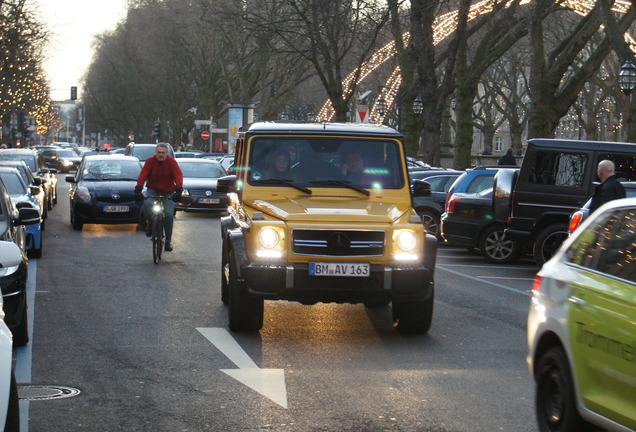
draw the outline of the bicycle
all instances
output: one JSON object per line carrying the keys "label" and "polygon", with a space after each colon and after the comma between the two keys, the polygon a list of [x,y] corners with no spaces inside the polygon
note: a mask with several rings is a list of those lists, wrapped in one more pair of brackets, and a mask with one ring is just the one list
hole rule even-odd
{"label": "bicycle", "polygon": [[149,220],[149,223],[151,227],[151,235],[153,254],[153,261],[156,265],[160,261],[164,245],[164,221],[165,217],[164,212],[164,201],[167,197],[164,195],[158,195],[160,196],[146,197],[146,199],[154,198],[154,202],[151,208],[151,216]]}

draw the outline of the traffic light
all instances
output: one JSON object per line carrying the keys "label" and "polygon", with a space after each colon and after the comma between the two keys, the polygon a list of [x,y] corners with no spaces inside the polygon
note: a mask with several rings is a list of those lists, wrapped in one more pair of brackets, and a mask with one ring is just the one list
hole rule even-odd
{"label": "traffic light", "polygon": [[76,86],[72,86],[70,90],[71,90],[71,95],[70,99],[73,100],[77,100],[77,88]]}
{"label": "traffic light", "polygon": [[161,126],[160,122],[156,122],[153,127],[152,134],[152,136],[159,138],[161,130]]}

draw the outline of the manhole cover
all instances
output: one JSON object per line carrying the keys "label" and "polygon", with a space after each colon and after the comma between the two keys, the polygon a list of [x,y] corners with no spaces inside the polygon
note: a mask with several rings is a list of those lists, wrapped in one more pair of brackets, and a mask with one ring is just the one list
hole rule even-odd
{"label": "manhole cover", "polygon": [[80,390],[75,388],[63,386],[51,385],[18,385],[18,391],[19,399],[32,401],[39,400],[48,400],[66,398],[77,396],[80,392]]}

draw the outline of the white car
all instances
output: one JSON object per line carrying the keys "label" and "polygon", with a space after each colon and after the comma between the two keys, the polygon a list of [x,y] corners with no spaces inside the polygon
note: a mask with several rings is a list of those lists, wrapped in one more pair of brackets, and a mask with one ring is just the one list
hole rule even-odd
{"label": "white car", "polygon": [[558,251],[539,271],[534,282],[532,299],[528,319],[528,366],[536,381],[536,416],[540,431],[576,432],[587,430],[590,424],[596,427],[589,430],[624,431],[636,430],[636,197],[610,201],[597,210],[566,240]]}
{"label": "white car", "polygon": [[[12,367],[12,356],[13,344],[11,332],[4,321],[4,315],[0,299],[0,343],[0,425],[4,424],[4,432],[19,431],[20,418],[19,417],[19,405],[17,387],[14,374]],[[23,256],[18,246],[13,242],[0,241],[0,276],[11,269],[19,266],[22,261]]]}

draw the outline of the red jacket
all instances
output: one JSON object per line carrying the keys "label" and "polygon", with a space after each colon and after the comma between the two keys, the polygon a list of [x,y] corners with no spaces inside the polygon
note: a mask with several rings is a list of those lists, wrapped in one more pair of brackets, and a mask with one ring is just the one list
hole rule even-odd
{"label": "red jacket", "polygon": [[161,162],[154,156],[147,159],[137,181],[137,186],[142,187],[147,181],[147,188],[155,190],[162,194],[173,192],[178,188],[183,188],[183,177],[182,172],[176,160],[172,157],[168,156],[165,161]]}

